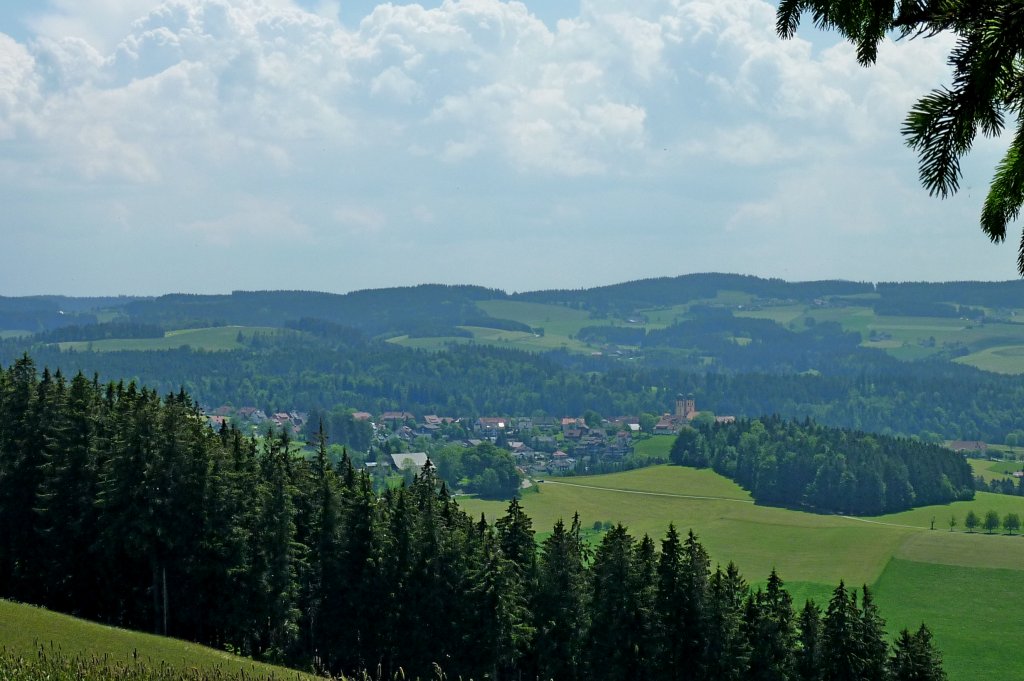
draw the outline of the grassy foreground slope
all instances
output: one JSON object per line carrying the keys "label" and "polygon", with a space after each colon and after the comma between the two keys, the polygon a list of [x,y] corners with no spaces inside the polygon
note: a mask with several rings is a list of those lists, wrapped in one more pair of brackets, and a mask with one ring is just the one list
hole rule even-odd
{"label": "grassy foreground slope", "polygon": [[[660,541],[671,521],[683,531],[692,528],[717,563],[735,562],[748,581],[762,582],[774,566],[799,602],[810,596],[824,606],[832,588],[842,579],[851,586],[869,585],[878,591],[877,602],[893,636],[902,628],[928,624],[946,658],[946,668],[952,681],[1004,679],[1016,663],[1013,643],[1024,639],[1024,627],[1013,588],[1024,580],[1024,537],[963,532],[963,519],[970,509],[982,517],[987,511],[1024,513],[1024,498],[982,493],[973,501],[919,508],[895,514],[866,518],[816,514],[756,505],[745,491],[712,471],[669,466],[659,466],[604,476],[547,479],[536,494],[524,495],[522,502],[542,537],[559,518],[568,519],[578,510],[585,528],[597,521],[623,522],[636,537],[646,533]],[[459,501],[469,512],[495,518],[502,514],[505,504],[468,499]],[[949,532],[949,517],[958,519],[955,531]]]}
{"label": "grassy foreground slope", "polygon": [[219,670],[229,675],[243,673],[250,679],[292,679],[311,680],[317,677],[257,662],[193,643],[105,626],[35,607],[0,600],[0,645],[6,650],[27,658],[34,657],[40,646],[57,649],[69,656],[108,656],[111,662],[131,662],[136,656],[144,663],[151,662],[158,667],[160,663],[183,669]]}

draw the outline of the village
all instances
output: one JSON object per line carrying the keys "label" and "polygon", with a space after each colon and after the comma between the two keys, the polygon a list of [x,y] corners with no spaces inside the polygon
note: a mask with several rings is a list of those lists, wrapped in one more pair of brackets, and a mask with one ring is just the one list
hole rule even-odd
{"label": "village", "polygon": [[[386,411],[375,415],[365,411],[350,412],[352,422],[370,430],[368,452],[353,452],[352,457],[360,466],[372,471],[384,465],[396,472],[423,467],[431,449],[452,444],[473,447],[488,442],[509,452],[521,472],[530,477],[592,472],[628,467],[637,441],[656,435],[676,435],[685,425],[702,418],[722,423],[735,422],[735,416],[716,416],[710,412],[698,411],[694,396],[677,395],[673,411],[656,417],[649,415],[603,418],[589,410],[584,416],[555,417],[541,416],[487,416],[472,418],[426,414],[418,417],[410,411]],[[254,433],[287,431],[296,440],[314,441],[318,423],[312,423],[310,413],[297,411],[267,413],[255,407],[220,406],[211,410],[207,418],[214,430],[229,424]]]}

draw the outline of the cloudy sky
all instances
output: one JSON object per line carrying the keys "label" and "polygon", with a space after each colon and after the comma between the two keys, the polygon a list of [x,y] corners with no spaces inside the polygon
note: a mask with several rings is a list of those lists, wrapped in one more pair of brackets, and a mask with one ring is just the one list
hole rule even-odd
{"label": "cloudy sky", "polygon": [[429,282],[482,284],[512,290],[589,286],[647,277],[709,271],[748,273],[789,279],[928,280],[1015,278],[1015,242],[992,246],[977,228],[977,215],[1001,142],[980,140],[966,164],[961,194],[947,201],[931,198],[917,184],[916,158],[898,136],[903,116],[916,97],[948,79],[946,37],[884,45],[875,67],[859,68],[849,47],[804,26],[797,40],[781,41],[774,35],[774,4],[757,0],[469,0],[385,5],[364,0],[2,0],[0,15],[0,295],[225,292],[235,289],[308,289],[338,291]]}

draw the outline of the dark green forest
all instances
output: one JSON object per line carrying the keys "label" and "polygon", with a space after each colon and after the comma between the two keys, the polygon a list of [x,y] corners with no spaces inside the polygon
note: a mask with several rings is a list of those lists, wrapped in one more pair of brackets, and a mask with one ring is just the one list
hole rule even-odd
{"label": "dark green forest", "polygon": [[916,441],[819,426],[809,421],[797,422],[774,417],[723,423],[710,423],[684,428],[671,449],[671,462],[682,465],[711,468],[748,489],[758,503],[808,508],[820,512],[836,512],[863,515],[875,515],[905,510],[915,506],[942,504],[975,498],[972,470],[962,455],[945,448]]}
{"label": "dark green forest", "polygon": [[532,523],[515,500],[494,524],[465,515],[429,466],[409,484],[376,495],[367,476],[356,472],[347,457],[331,467],[323,437],[313,459],[294,458],[286,434],[256,440],[226,427],[214,433],[187,392],[160,394],[134,383],[100,383],[79,374],[69,381],[24,357],[0,372],[0,595],[113,624],[176,636],[303,668],[434,678],[440,669],[451,678],[654,679],[801,679],[827,681],[858,678],[943,679],[927,628],[902,633],[890,647],[870,592],[837,587],[824,612],[810,602],[798,612],[778,575],[771,574],[764,588],[751,589],[733,565],[715,568],[693,532],[684,537],[670,526],[658,549],[650,537],[635,539],[621,525],[606,532],[594,550],[583,540],[579,520],[557,524],[538,547]]}
{"label": "dark green forest", "polygon": [[[541,354],[481,346],[452,346],[441,354],[412,350],[378,342],[338,343],[310,338],[258,339],[250,349],[212,353],[186,348],[165,351],[61,352],[54,346],[36,346],[32,355],[42,364],[61,368],[66,375],[98,373],[103,381],[124,375],[166,393],[183,388],[204,405],[256,406],[269,412],[294,409],[327,411],[340,406],[377,413],[396,409],[468,417],[487,415],[579,415],[590,409],[606,416],[659,414],[670,409],[677,393],[693,393],[701,409],[748,418],[774,413],[793,418],[810,417],[825,425],[935,440],[960,439],[1003,442],[1009,433],[1024,430],[1024,384],[1017,377],[992,374],[948,362],[901,362],[875,352],[873,356],[855,353],[831,363],[828,371],[787,373],[752,370],[748,372],[712,372],[681,366],[670,355],[639,365],[557,351]],[[11,363],[22,355],[24,346],[16,341],[0,341],[0,362]],[[791,355],[803,358],[810,356],[796,345]]]}
{"label": "dark green forest", "polygon": [[[33,331],[36,335],[0,340],[0,363],[11,364],[28,351],[41,363],[71,376],[80,371],[105,381],[131,378],[163,394],[183,389],[208,410],[223,404],[257,407],[266,411],[399,410],[473,418],[488,415],[578,415],[590,410],[607,417],[668,412],[677,393],[693,393],[702,410],[750,418],[771,414],[875,433],[918,437],[926,441],[961,439],[1003,443],[1011,433],[1024,434],[1024,384],[1016,377],[989,373],[948,361],[967,349],[951,345],[927,360],[900,361],[878,349],[861,347],[861,337],[827,320],[792,328],[768,320],[738,316],[728,307],[694,303],[684,317],[660,329],[610,324],[609,315],[627,317],[647,308],[705,301],[723,291],[741,291],[766,304],[844,305],[844,296],[869,296],[877,313],[978,316],[983,308],[997,311],[1003,324],[1015,323],[1012,308],[1024,295],[1024,282],[925,284],[921,283],[791,282],[735,275],[708,274],[646,280],[576,291],[547,291],[511,294],[481,287],[433,285],[338,294],[303,292],[237,292],[221,296],[171,295],[154,298],[77,299],[58,297],[0,298],[0,327]],[[476,304],[486,300],[544,302],[586,311],[594,321],[578,332],[581,340],[636,348],[632,357],[586,355],[560,350],[534,353],[470,344],[451,345],[442,351],[419,351],[384,342],[393,335],[466,337],[465,324],[517,331],[529,330],[523,323],[489,316]],[[242,349],[214,352],[187,348],[159,351],[60,351],[56,341],[154,337],[164,330],[227,324],[258,325],[295,330],[286,334],[241,333]],[[365,439],[349,428],[352,438],[341,441],[361,450]]]}

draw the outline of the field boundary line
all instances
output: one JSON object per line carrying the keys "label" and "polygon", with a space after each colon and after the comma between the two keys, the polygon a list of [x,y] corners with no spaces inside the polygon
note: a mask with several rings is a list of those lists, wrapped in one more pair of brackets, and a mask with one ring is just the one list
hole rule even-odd
{"label": "field boundary line", "polygon": [[753,500],[714,496],[688,495],[682,494],[654,492],[607,487],[557,481],[558,482],[547,479],[541,484],[546,485],[561,485],[589,489],[641,495],[700,500],[714,500],[727,501],[750,504],[755,504]]}
{"label": "field boundary line", "polygon": [[840,515],[839,517],[866,523],[894,527],[919,530],[927,530],[930,528],[914,525],[910,525],[886,522],[853,516],[845,515]]}

